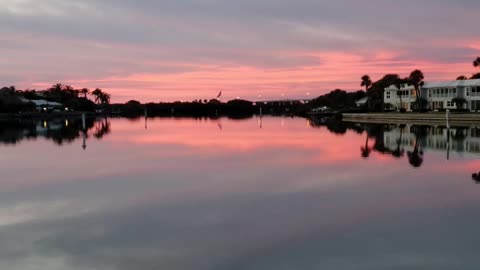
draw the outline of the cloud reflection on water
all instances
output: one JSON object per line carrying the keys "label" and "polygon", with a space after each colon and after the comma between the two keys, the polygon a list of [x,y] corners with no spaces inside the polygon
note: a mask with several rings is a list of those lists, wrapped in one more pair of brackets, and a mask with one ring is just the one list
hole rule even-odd
{"label": "cloud reflection on water", "polygon": [[[111,119],[111,133],[100,141],[94,140],[85,152],[74,143],[60,148],[45,141],[25,141],[15,147],[1,147],[4,154],[0,167],[7,177],[2,177],[0,203],[0,262],[0,268],[15,269],[245,269],[447,269],[455,268],[475,269],[478,261],[474,247],[480,238],[476,236],[478,205],[480,191],[468,179],[473,159],[456,155],[447,163],[443,152],[432,151],[423,146],[425,161],[419,169],[412,169],[405,157],[399,159],[392,157],[385,142],[379,143],[374,140],[384,137],[363,126],[334,129],[346,131],[343,135],[331,133],[326,127],[313,128],[302,119],[285,119],[283,128],[279,118],[264,118],[263,128],[259,130],[256,119],[241,121],[221,120],[223,129],[219,130],[215,121],[152,119],[146,131],[142,121],[135,122],[119,119]],[[374,150],[368,160],[362,159],[360,147],[365,144],[367,130]],[[39,158],[37,153],[48,153],[48,160]],[[12,216],[8,209],[24,209]],[[31,166],[36,161],[43,166]],[[28,170],[19,170],[26,165]]]}

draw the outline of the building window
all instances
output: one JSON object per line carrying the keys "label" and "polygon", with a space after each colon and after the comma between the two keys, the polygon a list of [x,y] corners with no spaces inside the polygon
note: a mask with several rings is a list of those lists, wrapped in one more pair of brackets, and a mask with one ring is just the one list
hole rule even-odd
{"label": "building window", "polygon": [[387,91],[386,96],[387,99],[390,99],[390,91]]}
{"label": "building window", "polygon": [[470,96],[470,88],[467,88],[466,91],[466,95],[467,97]]}

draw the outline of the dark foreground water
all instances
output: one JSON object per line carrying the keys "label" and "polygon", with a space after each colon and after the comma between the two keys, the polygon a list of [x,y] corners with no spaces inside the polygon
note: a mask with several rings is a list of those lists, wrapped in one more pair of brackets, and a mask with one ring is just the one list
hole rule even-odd
{"label": "dark foreground water", "polygon": [[449,130],[440,127],[345,124],[319,120],[314,122],[298,118],[254,118],[246,120],[149,119],[147,124],[144,120],[104,119],[86,121],[87,136],[83,136],[81,121],[19,122],[0,124],[0,269],[94,270],[154,270],[158,269],[185,270],[325,269],[329,270],[422,269],[478,269],[480,262],[480,187],[471,176],[480,170],[480,129],[473,127],[457,127]]}

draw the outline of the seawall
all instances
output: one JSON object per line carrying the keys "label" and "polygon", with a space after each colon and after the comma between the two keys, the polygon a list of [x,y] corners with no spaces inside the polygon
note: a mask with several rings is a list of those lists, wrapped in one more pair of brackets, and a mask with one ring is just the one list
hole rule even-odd
{"label": "seawall", "polygon": [[[344,113],[342,116],[343,121],[352,122],[398,124],[405,124],[446,125],[446,113]],[[476,124],[480,125],[480,113],[449,113],[449,122],[451,125],[460,124]]]}

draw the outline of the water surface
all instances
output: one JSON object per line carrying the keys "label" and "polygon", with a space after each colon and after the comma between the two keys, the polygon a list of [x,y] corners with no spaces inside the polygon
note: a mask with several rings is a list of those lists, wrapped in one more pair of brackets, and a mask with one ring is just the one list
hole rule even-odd
{"label": "water surface", "polygon": [[369,269],[477,269],[480,261],[477,251],[480,244],[480,188],[472,178],[472,174],[480,171],[480,131],[475,127],[447,128],[409,125],[393,126],[338,123],[322,120],[312,121],[300,118],[267,117],[238,120],[226,119],[176,119],[172,118],[142,119],[100,119],[87,121],[85,134],[80,120],[3,122],[0,129],[0,269],[61,269],[130,270],[173,269],[177,270],[294,269],[327,269],[338,270]]}

